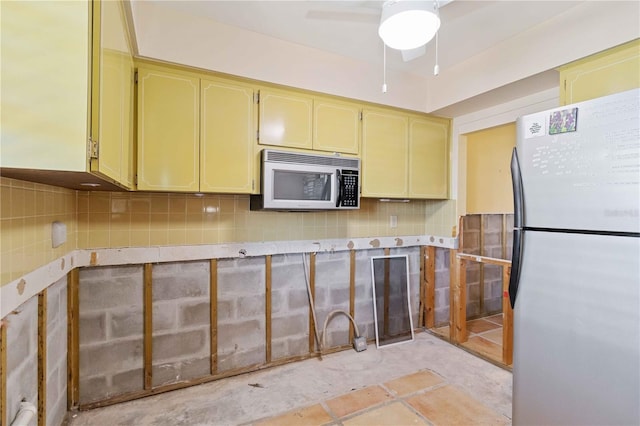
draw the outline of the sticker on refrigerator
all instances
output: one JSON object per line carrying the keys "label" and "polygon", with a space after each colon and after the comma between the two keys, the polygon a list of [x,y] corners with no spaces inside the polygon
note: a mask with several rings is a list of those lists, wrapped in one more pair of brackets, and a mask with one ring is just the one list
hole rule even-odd
{"label": "sticker on refrigerator", "polygon": [[574,108],[570,109],[562,110],[551,112],[549,119],[549,135],[563,133],[572,132],[576,131],[577,127],[577,118],[578,108]]}
{"label": "sticker on refrigerator", "polygon": [[536,137],[543,136],[547,135],[546,114],[534,114],[523,117],[523,121],[524,137],[526,139]]}

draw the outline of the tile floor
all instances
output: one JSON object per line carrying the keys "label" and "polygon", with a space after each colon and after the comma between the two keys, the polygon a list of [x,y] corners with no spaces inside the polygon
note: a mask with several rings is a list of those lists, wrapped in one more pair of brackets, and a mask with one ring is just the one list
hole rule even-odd
{"label": "tile floor", "polygon": [[378,349],[371,343],[363,353],[349,350],[324,356],[322,360],[311,359],[112,406],[73,414],[70,426],[93,425],[305,425],[395,425],[511,425],[511,373],[446,342],[428,332],[416,333],[415,340]]}
{"label": "tile floor", "polygon": [[[491,316],[467,321],[468,340],[462,346],[478,354],[496,362],[502,363],[502,313]],[[449,326],[434,329],[435,333],[447,339],[449,338]]]}

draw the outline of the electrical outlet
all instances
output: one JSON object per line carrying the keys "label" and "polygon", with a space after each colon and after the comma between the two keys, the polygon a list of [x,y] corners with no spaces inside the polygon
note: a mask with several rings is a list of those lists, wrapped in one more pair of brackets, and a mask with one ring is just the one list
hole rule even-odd
{"label": "electrical outlet", "polygon": [[390,228],[397,228],[397,216],[395,215],[391,215],[390,218]]}

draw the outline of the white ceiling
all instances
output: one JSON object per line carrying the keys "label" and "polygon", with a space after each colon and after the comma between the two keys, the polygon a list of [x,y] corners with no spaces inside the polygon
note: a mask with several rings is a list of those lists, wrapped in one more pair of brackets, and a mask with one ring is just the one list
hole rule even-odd
{"label": "white ceiling", "polygon": [[[130,0],[133,2],[146,3],[150,2],[177,15],[204,18],[262,35],[354,59],[372,65],[372,69],[382,71],[383,44],[377,34],[377,30],[383,1],[362,0],[354,1],[340,0],[326,1],[254,1]],[[451,69],[464,67],[487,52],[494,52],[502,45],[508,45],[512,52],[515,40],[528,40],[523,34],[543,30],[559,16],[563,16],[562,24],[565,28],[572,15],[583,16],[576,12],[587,3],[597,3],[592,0],[584,1],[510,1],[454,0],[444,2],[440,9],[441,26],[438,36],[438,62],[441,76]],[[433,39],[427,46],[426,54],[409,62],[404,62],[399,51],[387,49],[387,69],[422,77],[431,77],[435,63],[436,43]],[[524,91],[547,89],[557,82],[557,72],[552,69],[545,72],[536,72],[522,86]],[[448,115],[464,113],[466,108],[454,110],[440,110]],[[466,110],[472,109],[479,99],[468,99]],[[527,51],[528,45],[521,45],[522,53]],[[621,2],[608,2],[612,5]]]}

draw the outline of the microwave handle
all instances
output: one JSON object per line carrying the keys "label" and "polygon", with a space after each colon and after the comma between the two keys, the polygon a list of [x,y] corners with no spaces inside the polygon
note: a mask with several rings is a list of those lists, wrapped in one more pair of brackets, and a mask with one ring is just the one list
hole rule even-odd
{"label": "microwave handle", "polygon": [[342,203],[343,193],[342,177],[341,173],[339,169],[336,169],[336,176],[337,182],[338,192],[336,200],[336,207],[340,207],[341,203]]}

